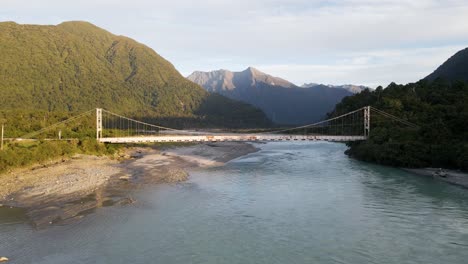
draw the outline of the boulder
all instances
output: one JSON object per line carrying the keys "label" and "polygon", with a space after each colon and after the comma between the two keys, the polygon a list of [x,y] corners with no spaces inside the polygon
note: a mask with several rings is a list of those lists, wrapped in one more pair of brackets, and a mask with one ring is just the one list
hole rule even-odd
{"label": "boulder", "polygon": [[132,178],[131,177],[130,175],[122,175],[124,176],[120,176],[119,179],[120,180],[124,181],[128,181]]}

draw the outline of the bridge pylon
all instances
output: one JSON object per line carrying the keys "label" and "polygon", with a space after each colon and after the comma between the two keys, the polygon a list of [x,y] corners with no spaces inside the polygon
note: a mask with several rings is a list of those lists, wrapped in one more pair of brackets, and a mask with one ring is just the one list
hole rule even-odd
{"label": "bridge pylon", "polygon": [[370,106],[366,106],[365,108],[364,106],[364,135],[367,139],[369,137],[370,131],[370,119],[371,111]]}
{"label": "bridge pylon", "polygon": [[102,137],[102,132],[103,128],[102,123],[102,108],[96,108],[96,139],[99,141]]}

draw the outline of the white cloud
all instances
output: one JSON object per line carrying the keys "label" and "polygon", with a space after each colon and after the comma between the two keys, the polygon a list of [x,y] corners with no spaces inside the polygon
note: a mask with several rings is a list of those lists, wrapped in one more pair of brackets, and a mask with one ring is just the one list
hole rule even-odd
{"label": "white cloud", "polygon": [[223,68],[238,70],[251,65],[297,82],[359,83],[377,85],[391,81],[402,82],[415,81],[430,72],[456,50],[464,47],[468,42],[468,2],[464,0],[383,0],[379,1],[363,0],[336,0],[332,1],[312,0],[240,0],[168,1],[134,0],[130,1],[102,0],[82,0],[73,2],[60,0],[1,0],[0,19],[18,21],[24,23],[55,24],[65,20],[88,20],[115,33],[129,36],[148,45],[172,62],[184,75],[196,70],[209,70]]}
{"label": "white cloud", "polygon": [[342,55],[345,59],[327,64],[294,64],[272,65],[259,65],[258,68],[263,71],[289,79],[299,85],[316,80],[326,84],[360,84],[375,87],[380,85],[385,86],[392,82],[401,83],[406,83],[418,81],[428,75],[447,59],[457,51],[463,48],[462,46],[448,46],[446,47],[397,50],[385,50],[369,52],[364,54],[357,53]]}

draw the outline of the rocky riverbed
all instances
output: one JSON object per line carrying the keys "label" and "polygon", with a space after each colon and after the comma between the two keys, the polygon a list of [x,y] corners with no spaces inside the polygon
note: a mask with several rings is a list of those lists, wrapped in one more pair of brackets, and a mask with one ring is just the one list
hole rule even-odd
{"label": "rocky riverbed", "polygon": [[33,225],[40,229],[53,224],[64,224],[77,221],[98,208],[106,206],[131,204],[136,202],[132,197],[132,192],[136,189],[141,188],[148,184],[181,182],[187,180],[190,168],[214,166],[219,166],[232,159],[257,151],[256,147],[246,143],[224,143],[208,143],[162,150],[150,147],[140,148],[130,148],[123,152],[119,158],[89,156],[85,155],[77,155],[67,160],[61,160],[46,166],[38,166],[27,169],[23,169],[0,175],[0,208],[6,214],[4,210],[22,208]]}

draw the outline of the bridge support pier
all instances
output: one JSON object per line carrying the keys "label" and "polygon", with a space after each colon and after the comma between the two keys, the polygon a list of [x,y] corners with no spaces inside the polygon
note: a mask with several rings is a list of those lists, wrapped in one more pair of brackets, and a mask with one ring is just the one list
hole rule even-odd
{"label": "bridge support pier", "polygon": [[99,141],[102,136],[102,109],[100,108],[96,108],[96,139]]}

